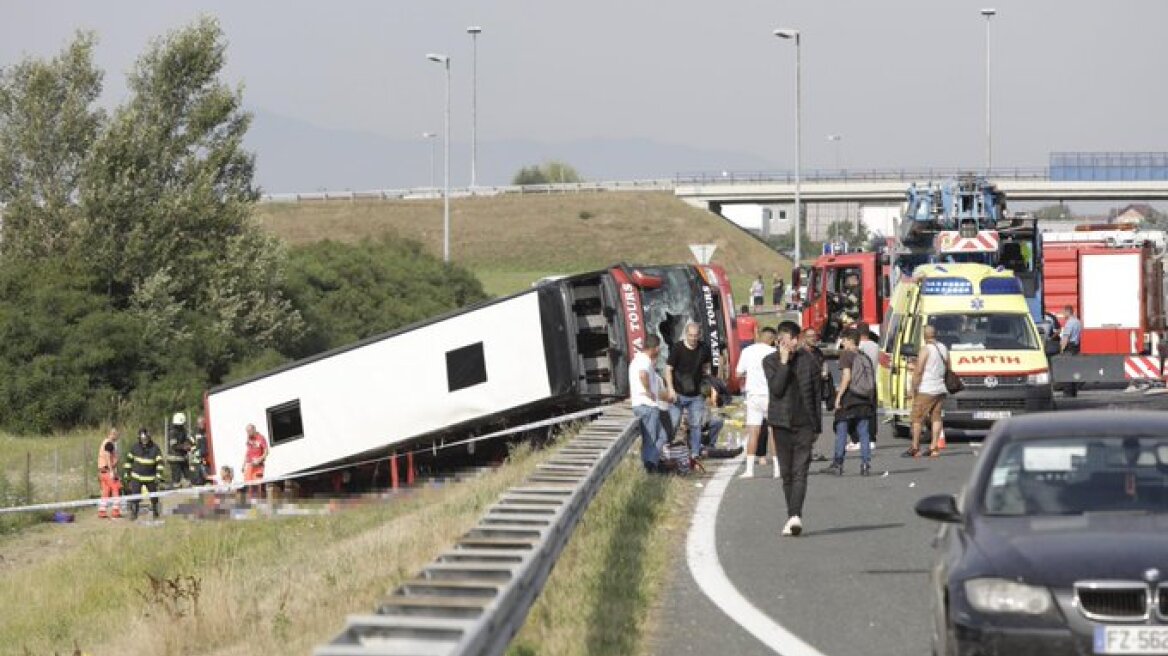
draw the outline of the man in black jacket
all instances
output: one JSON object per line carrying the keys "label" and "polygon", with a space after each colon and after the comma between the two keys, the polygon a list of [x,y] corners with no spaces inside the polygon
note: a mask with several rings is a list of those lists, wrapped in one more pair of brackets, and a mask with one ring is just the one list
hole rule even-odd
{"label": "man in black jacket", "polygon": [[820,397],[820,369],[818,361],[810,354],[799,348],[800,328],[794,322],[784,321],[778,325],[777,351],[765,357],[762,364],[769,388],[768,422],[775,434],[776,454],[779,459],[784,494],[788,510],[788,520],[781,531],[783,536],[798,536],[802,531],[802,513],[813,446],[822,425]]}

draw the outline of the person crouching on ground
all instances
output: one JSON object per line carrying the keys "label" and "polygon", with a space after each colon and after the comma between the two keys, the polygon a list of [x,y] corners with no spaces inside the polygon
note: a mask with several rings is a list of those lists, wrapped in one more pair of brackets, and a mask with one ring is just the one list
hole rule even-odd
{"label": "person crouching on ground", "polygon": [[725,419],[717,414],[716,409],[719,403],[719,397],[716,387],[708,382],[703,382],[701,388],[702,396],[705,402],[701,414],[701,434],[702,450],[700,454],[692,454],[696,457],[706,457],[710,449],[716,449],[718,437],[725,424]]}
{"label": "person crouching on ground", "polygon": [[780,464],[783,491],[787,506],[788,519],[782,530],[783,536],[799,536],[803,529],[802,516],[813,444],[822,427],[820,395],[820,363],[813,354],[799,347],[800,327],[793,322],[785,321],[779,324],[777,331],[777,351],[767,356],[762,362],[769,389],[768,421],[775,435],[776,453]]}

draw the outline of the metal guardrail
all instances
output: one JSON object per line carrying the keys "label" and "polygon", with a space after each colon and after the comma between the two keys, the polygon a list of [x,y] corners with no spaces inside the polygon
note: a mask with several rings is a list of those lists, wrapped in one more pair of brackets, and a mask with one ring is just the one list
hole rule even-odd
{"label": "metal guardrail", "polygon": [[[940,168],[860,169],[852,170],[826,169],[802,171],[800,177],[802,182],[909,182],[925,180],[938,181],[957,176],[970,174],[983,175],[993,180],[1049,180],[1049,169],[1043,167],[993,168],[987,175],[984,170],[964,168]],[[716,172],[678,173],[674,180],[675,185],[694,185],[778,183],[793,184],[795,179],[795,171],[767,171],[743,172],[725,171]]]}
{"label": "metal guardrail", "polygon": [[607,407],[601,418],[588,425],[520,485],[505,492],[468,533],[380,604],[374,614],[349,616],[345,629],[329,643],[315,648],[313,656],[468,655],[481,656],[502,654],[524,621],[576,525],[602,484],[620,461],[638,433],[637,422],[627,404]]}
{"label": "metal guardrail", "polygon": [[[451,189],[451,198],[461,198],[483,196],[578,193],[637,191],[672,191],[675,187],[672,179],[650,179],[643,180],[540,184],[535,185],[477,186]],[[260,203],[285,203],[335,201],[408,200],[441,199],[443,190],[439,188],[410,188],[356,191],[326,191],[291,193],[270,193],[261,195]]]}

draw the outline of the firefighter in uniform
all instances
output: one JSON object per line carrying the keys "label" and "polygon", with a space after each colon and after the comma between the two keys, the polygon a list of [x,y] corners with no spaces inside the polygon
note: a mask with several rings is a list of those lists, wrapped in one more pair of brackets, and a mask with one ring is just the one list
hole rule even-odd
{"label": "firefighter in uniform", "polygon": [[[163,456],[159,447],[154,443],[148,429],[140,428],[138,435],[138,442],[130,448],[124,466],[124,478],[129,481],[130,493],[136,495],[145,492],[157,492],[163,476]],[[130,500],[131,519],[136,521],[139,511],[140,499]],[[158,497],[151,497],[150,502],[154,519],[160,518]]]}
{"label": "firefighter in uniform", "polygon": [[200,486],[206,484],[208,476],[206,457],[207,446],[205,417],[199,415],[196,420],[193,442],[188,461],[189,467],[191,485]]}
{"label": "firefighter in uniform", "polygon": [[97,456],[97,466],[101,491],[101,498],[98,504],[97,517],[102,518],[112,517],[116,519],[121,517],[121,483],[117,466],[118,461],[117,442],[120,432],[115,428],[111,428],[107,436],[100,444]]}
{"label": "firefighter in uniform", "polygon": [[168,449],[166,460],[171,473],[171,484],[173,488],[179,488],[184,478],[190,480],[190,474],[188,468],[188,460],[193,444],[185,424],[186,418],[184,413],[178,412],[173,415],[172,424],[167,431]]}

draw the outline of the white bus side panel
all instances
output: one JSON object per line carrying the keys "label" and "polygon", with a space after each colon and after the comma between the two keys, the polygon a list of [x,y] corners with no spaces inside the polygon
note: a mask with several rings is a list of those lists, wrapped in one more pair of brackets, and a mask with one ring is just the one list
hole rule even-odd
{"label": "white bus side panel", "polygon": [[[216,466],[230,465],[240,479],[244,455],[246,424],[253,424],[271,440],[266,410],[299,399],[304,437],[273,445],[264,476],[277,477],[383,447],[455,424],[542,400],[550,396],[537,292],[533,292],[211,394],[208,401]],[[487,382],[449,392],[447,377],[447,352],[481,342]]]}

